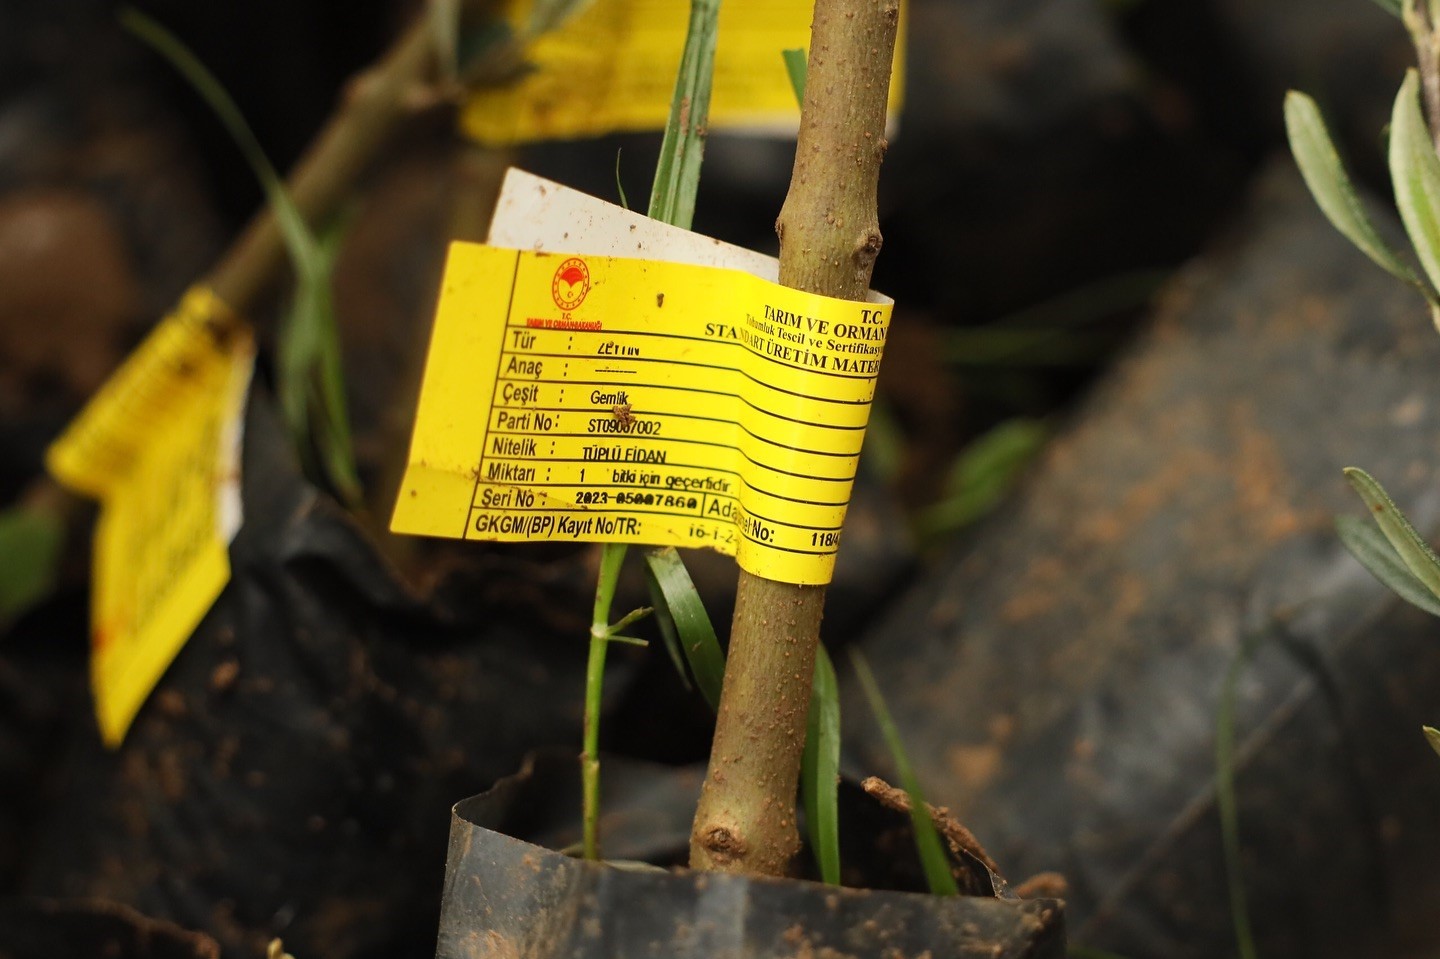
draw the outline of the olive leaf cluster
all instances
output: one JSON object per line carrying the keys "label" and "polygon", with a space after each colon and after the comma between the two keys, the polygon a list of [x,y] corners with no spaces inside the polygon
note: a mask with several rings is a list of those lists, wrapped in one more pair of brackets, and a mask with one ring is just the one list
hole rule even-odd
{"label": "olive leaf cluster", "polygon": [[1304,93],[1292,90],[1286,95],[1284,112],[1287,133],[1295,160],[1315,200],[1334,227],[1375,263],[1420,293],[1430,305],[1432,318],[1440,328],[1440,233],[1440,156],[1436,155],[1420,105],[1418,71],[1409,69],[1392,109],[1388,158],[1397,208],[1424,275],[1418,272],[1376,231],[1342,163],[1316,102]]}
{"label": "olive leaf cluster", "polygon": [[[1286,130],[1294,158],[1313,197],[1333,226],[1376,264],[1417,291],[1428,303],[1433,323],[1440,329],[1440,182],[1440,142],[1430,124],[1440,124],[1440,0],[1374,0],[1402,20],[1414,43],[1420,68],[1408,70],[1394,102],[1389,130],[1388,161],[1396,208],[1411,245],[1418,270],[1376,231],[1345,169],[1316,102],[1302,91],[1289,91],[1284,106]],[[1373,525],[1351,515],[1336,518],[1337,531],[1344,545],[1374,576],[1407,602],[1440,617],[1440,560],[1374,477],[1352,466],[1344,473],[1374,520]],[[1427,741],[1440,754],[1440,731],[1425,726]],[[1422,99],[1431,114],[1427,125]]]}

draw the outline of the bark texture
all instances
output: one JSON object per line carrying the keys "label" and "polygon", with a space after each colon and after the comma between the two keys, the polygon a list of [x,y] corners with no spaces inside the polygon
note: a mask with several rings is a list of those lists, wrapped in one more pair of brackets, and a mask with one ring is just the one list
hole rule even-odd
{"label": "bark texture", "polygon": [[[771,582],[741,571],[725,678],[708,771],[691,837],[692,868],[783,876],[800,847],[795,802],[825,588]],[[780,283],[809,292],[853,300],[864,299],[881,242],[876,201],[879,168],[883,159],[886,106],[899,13],[898,0],[816,0],[807,83],[791,186],[776,226],[781,241]]]}

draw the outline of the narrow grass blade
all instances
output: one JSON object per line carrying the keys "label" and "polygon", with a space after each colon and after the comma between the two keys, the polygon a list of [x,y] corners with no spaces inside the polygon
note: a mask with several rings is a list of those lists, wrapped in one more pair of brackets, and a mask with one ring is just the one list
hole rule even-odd
{"label": "narrow grass blade", "polygon": [[797,104],[803,105],[804,97],[808,75],[808,63],[805,49],[783,49],[782,56]]}
{"label": "narrow grass blade", "polygon": [[1372,0],[1375,4],[1398,18],[1402,16],[1401,0]]}
{"label": "narrow grass blade", "polygon": [[1221,702],[1217,715],[1216,752],[1217,809],[1221,824],[1223,855],[1226,869],[1227,883],[1237,950],[1240,959],[1258,959],[1251,928],[1243,875],[1234,764],[1236,699],[1240,677],[1250,658],[1251,643],[1245,641],[1232,659],[1224,680]]}
{"label": "narrow grass blade", "polygon": [[[648,217],[686,229],[691,226],[701,164],[711,87],[719,0],[692,0],[690,21],[672,99],[672,104],[652,185]],[[656,612],[656,618],[671,658],[688,689],[690,684],[681,658],[685,659],[710,708],[718,710],[725,660],[710,620],[679,554],[672,548],[646,550],[647,577]],[[623,205],[629,208],[620,179],[620,156],[617,150],[616,181]]]}
{"label": "narrow grass blade", "polygon": [[668,605],[655,577],[647,565],[646,580],[651,597],[655,621],[663,640],[667,654],[682,684],[687,691],[692,691],[694,686],[691,680],[678,630],[669,610]]}
{"label": "narrow grass blade", "polygon": [[1423,725],[1422,729],[1427,740],[1432,749],[1438,754],[1440,754],[1440,731],[1433,727]]}
{"label": "narrow grass blade", "polygon": [[1407,602],[1435,616],[1440,616],[1440,601],[1410,571],[1376,526],[1356,516],[1343,515],[1336,517],[1335,523],[1338,535],[1347,549],[1375,578]]}
{"label": "narrow grass blade", "polygon": [[314,254],[315,242],[299,212],[286,194],[282,182],[238,108],[215,77],[179,39],[158,23],[134,8],[124,7],[118,14],[121,24],[172,64],[206,102],[234,140],[259,180],[298,270],[306,267]]}
{"label": "narrow grass blade", "polygon": [[617,147],[615,165],[615,178],[618,197],[621,206],[628,211],[630,208],[624,187],[621,175],[621,149]]}
{"label": "narrow grass blade", "polygon": [[877,396],[872,402],[861,454],[862,467],[865,472],[887,484],[892,483],[898,478],[905,461],[907,450],[907,441],[898,421],[884,397]]}
{"label": "narrow grass blade", "polygon": [[1423,284],[1397,254],[1379,235],[1366,215],[1358,195],[1344,167],[1315,101],[1306,94],[1293,90],[1286,94],[1284,109],[1285,124],[1292,153],[1315,201],[1334,227],[1375,263],[1402,280],[1425,290]]}
{"label": "narrow grass blade", "polygon": [[322,241],[311,231],[240,111],[219,82],[178,38],[154,21],[132,8],[123,8],[119,15],[122,24],[170,62],[203,98],[233,138],[260,183],[288,251],[296,277],[296,288],[277,347],[278,390],[287,424],[311,479],[329,487],[350,506],[359,504],[360,489],[345,403],[341,356],[330,285],[339,232],[331,230]]}
{"label": "narrow grass blade", "polygon": [[949,865],[949,861],[898,732],[867,662],[858,650],[851,649],[851,659],[855,672],[893,758],[903,787],[910,798],[910,811],[917,848],[930,891],[937,895],[958,895],[958,887]]}
{"label": "narrow grass blade", "polygon": [[277,348],[278,390],[291,432],[295,436],[309,476],[334,490],[339,498],[352,508],[360,504],[361,493],[346,405],[341,351],[330,280],[343,231],[338,225],[327,230],[314,248],[312,268],[297,277],[297,285],[278,338]]}
{"label": "narrow grass blade", "polygon": [[1420,262],[1432,285],[1440,284],[1440,158],[1436,155],[1429,129],[1420,109],[1418,73],[1410,69],[1395,100],[1391,121],[1389,162],[1397,207]]}
{"label": "narrow grass blade", "polygon": [[838,819],[838,787],[841,726],[839,696],[834,667],[824,647],[820,646],[817,650],[802,766],[801,789],[810,844],[823,882],[840,886],[841,868]]}
{"label": "narrow grass blade", "polygon": [[1373,519],[1411,573],[1433,595],[1440,598],[1440,559],[1413,527],[1377,481],[1363,470],[1351,467],[1344,470],[1346,477],[1369,509]]}
{"label": "narrow grass blade", "polygon": [[49,512],[17,506],[0,513],[0,630],[38,603],[53,593],[58,577],[58,570],[65,533],[64,523],[55,515]]}
{"label": "narrow grass blade", "polygon": [[649,217],[688,229],[693,221],[693,214],[703,153],[711,92],[720,0],[692,0],[688,30],[672,100],[670,116],[664,134],[648,212]]}
{"label": "narrow grass blade", "polygon": [[656,601],[657,618],[663,631],[667,620],[674,627],[682,651],[697,685],[712,709],[718,709],[725,667],[724,654],[702,601],[677,551],[672,548],[645,551],[645,561]]}

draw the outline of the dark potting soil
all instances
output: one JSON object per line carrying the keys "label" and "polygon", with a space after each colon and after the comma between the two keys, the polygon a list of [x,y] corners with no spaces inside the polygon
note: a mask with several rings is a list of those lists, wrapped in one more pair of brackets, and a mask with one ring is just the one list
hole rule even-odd
{"label": "dark potting soil", "polygon": [[[298,956],[423,956],[431,950],[443,863],[447,812],[455,797],[476,791],[510,769],[535,742],[578,742],[583,656],[574,654],[582,629],[558,635],[527,601],[530,590],[505,587],[506,576],[535,571],[497,559],[485,593],[467,613],[426,602],[407,590],[352,519],[301,479],[263,387],[251,397],[245,432],[244,476],[245,524],[232,547],[233,579],[145,706],[120,750],[107,754],[86,723],[62,763],[63,790],[37,827],[22,888],[31,894],[108,899],[216,936],[229,955],[256,955],[276,935]],[[547,595],[553,607],[565,590],[557,581]]]}
{"label": "dark potting soil", "polygon": [[54,957],[103,957],[107,959],[220,959],[220,946],[211,937],[182,929],[171,923],[155,920],[120,905],[92,900],[0,899],[0,959],[50,959]]}
{"label": "dark potting soil", "polygon": [[947,897],[925,895],[907,814],[876,802],[852,783],[841,789],[841,855],[847,866],[845,888],[813,882],[658,869],[633,863],[684,862],[702,768],[679,769],[619,760],[603,761],[605,787],[600,827],[605,853],[616,865],[586,862],[553,852],[578,840],[580,781],[575,754],[556,751],[530,757],[521,772],[455,807],[437,955],[447,959],[476,955],[530,957],[568,955],[607,959],[646,955],[706,959],[752,956],[876,956],[936,954],[965,959],[1058,959],[1065,954],[1063,909],[1056,900],[1017,900],[998,877],[966,853],[952,857],[952,867],[966,895]]}

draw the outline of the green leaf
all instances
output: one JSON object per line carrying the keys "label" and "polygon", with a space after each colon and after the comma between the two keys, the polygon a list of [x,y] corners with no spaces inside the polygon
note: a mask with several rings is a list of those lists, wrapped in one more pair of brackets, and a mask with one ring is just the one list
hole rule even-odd
{"label": "green leaf", "polygon": [[123,8],[118,16],[125,27],[167,59],[205,101],[231,135],[259,181],[291,259],[296,278],[294,295],[277,341],[277,388],[289,430],[311,479],[330,487],[348,505],[359,503],[360,490],[345,404],[340,348],[331,292],[331,272],[341,233],[332,229],[322,241],[313,234],[238,108],[219,82],[173,34],[133,8]]}
{"label": "green leaf", "polygon": [[1338,535],[1347,549],[1374,577],[1404,600],[1433,615],[1440,616],[1440,601],[1428,591],[1422,582],[1414,576],[1376,526],[1357,516],[1336,516],[1335,523]]}
{"label": "green leaf", "polygon": [[686,664],[686,660],[677,628],[669,610],[668,605],[656,579],[647,566],[646,581],[651,596],[654,618],[663,640],[667,654],[683,686],[688,692],[694,689]]}
{"label": "green leaf", "polygon": [[309,477],[329,488],[351,508],[360,504],[361,492],[346,406],[340,342],[330,279],[343,231],[338,225],[328,230],[314,249],[314,273],[297,277],[297,286],[277,339],[277,389],[287,421]]}
{"label": "green leaf", "polygon": [[796,48],[783,50],[782,56],[797,104],[803,106],[804,97],[808,75],[808,63],[805,49]]}
{"label": "green leaf", "polygon": [[663,138],[647,216],[686,229],[691,227],[708,121],[720,0],[692,0],[688,30],[672,100],[670,115]]}
{"label": "green leaf", "polygon": [[872,402],[862,447],[861,460],[865,472],[887,484],[892,483],[898,478],[906,457],[906,438],[893,412],[884,397],[876,396]]}
{"label": "green leaf", "polygon": [[654,610],[650,607],[641,607],[631,611],[609,627],[608,633],[612,639],[621,639],[617,634],[622,630],[650,615]]}
{"label": "green leaf", "polygon": [[1315,101],[1306,94],[1293,90],[1286,94],[1284,106],[1285,123],[1292,153],[1305,181],[1318,205],[1335,228],[1373,261],[1396,277],[1419,288],[1428,296],[1429,292],[1410,268],[1380,236],[1367,217],[1356,190],[1346,172]]}
{"label": "green leaf", "polygon": [[1440,754],[1440,731],[1433,727],[1423,725],[1422,729],[1425,736],[1432,749],[1438,754]]}
{"label": "green leaf", "polygon": [[1401,17],[1402,11],[1401,0],[1371,0],[1378,6],[1397,17]]}
{"label": "green leaf", "polygon": [[824,883],[840,886],[841,867],[838,825],[838,789],[841,724],[839,696],[834,667],[824,647],[819,645],[812,682],[812,692],[802,764],[801,789],[810,844]]}
{"label": "green leaf", "polygon": [[168,60],[206,102],[236,143],[260,182],[297,269],[308,268],[314,256],[316,244],[298,210],[286,194],[283,184],[238,108],[219,82],[181,41],[158,23],[134,8],[124,7],[118,15],[122,25]]}
{"label": "green leaf", "polygon": [[[1418,74],[1412,68],[1407,74],[1395,101],[1391,123],[1389,162],[1397,207],[1420,262],[1432,284],[1440,284],[1440,162],[1420,107]],[[1440,318],[1432,295],[1432,313]]]}
{"label": "green leaf", "polygon": [[1350,467],[1344,470],[1347,479],[1366,505],[1379,528],[1414,577],[1434,596],[1440,597],[1440,559],[1420,536],[1377,481],[1362,469]]}
{"label": "green leaf", "polygon": [[1254,649],[1255,640],[1245,639],[1231,659],[1222,687],[1221,698],[1216,720],[1216,804],[1221,827],[1223,856],[1226,872],[1226,881],[1237,950],[1240,959],[1258,959],[1250,919],[1244,878],[1235,775],[1236,705],[1240,678]]}
{"label": "green leaf", "polygon": [[858,679],[890,751],[901,781],[910,801],[910,811],[918,853],[931,893],[938,895],[958,895],[958,887],[949,865],[949,860],[930,814],[902,741],[867,662],[858,649],[852,649],[850,655]]}
{"label": "green leaf", "polygon": [[624,187],[621,175],[621,148],[617,148],[615,164],[615,178],[618,197],[621,206],[628,211],[630,208]]}
{"label": "green leaf", "polygon": [[1024,469],[1044,445],[1049,431],[1041,421],[1016,417],[1001,423],[967,445],[952,467],[945,485],[944,498],[921,515],[917,523],[922,534],[931,535],[952,531],[972,523],[992,511],[1015,483]]}
{"label": "green leaf", "polygon": [[0,630],[52,594],[56,586],[65,533],[64,521],[51,512],[17,506],[0,513]]}
{"label": "green leaf", "polygon": [[655,602],[656,616],[663,632],[672,627],[680,647],[702,695],[713,709],[718,709],[725,667],[724,654],[702,601],[677,550],[668,548],[646,551],[645,560]]}

